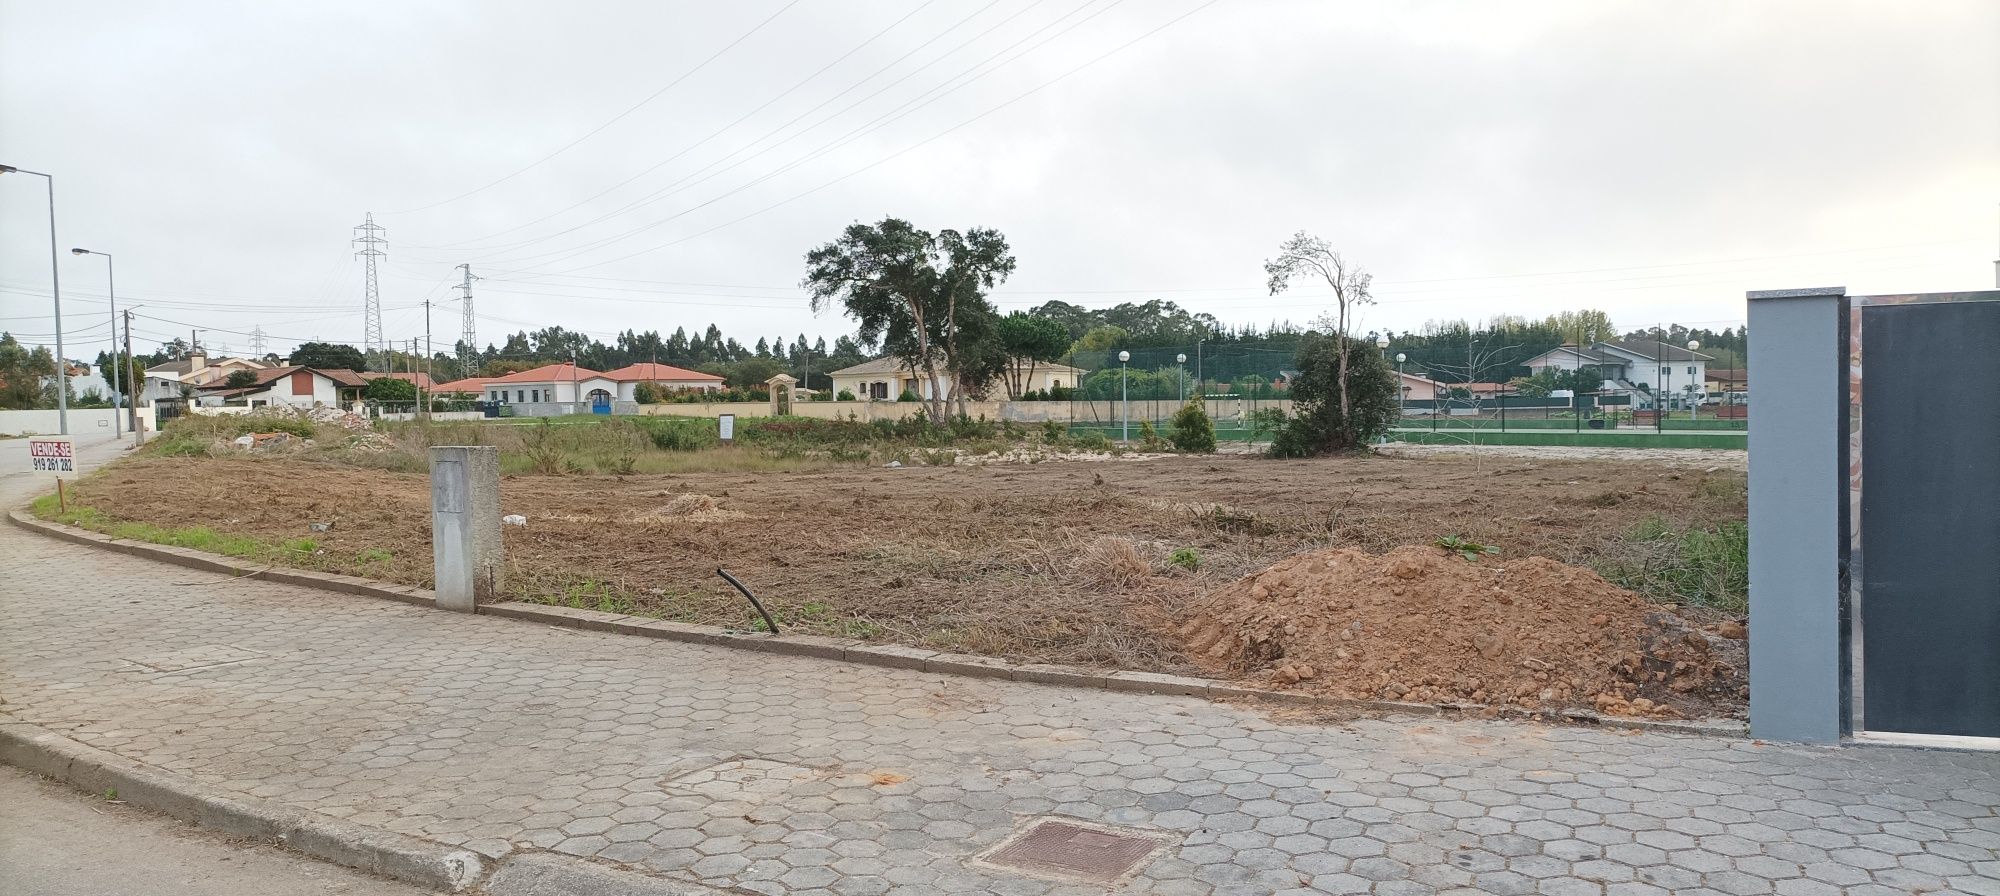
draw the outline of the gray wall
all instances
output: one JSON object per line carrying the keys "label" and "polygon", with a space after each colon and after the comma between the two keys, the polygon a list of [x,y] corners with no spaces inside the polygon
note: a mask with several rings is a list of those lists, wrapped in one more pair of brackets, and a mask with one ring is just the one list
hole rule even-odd
{"label": "gray wall", "polygon": [[1758,341],[1749,361],[1749,377],[1758,387],[1757,424],[1749,433],[1750,615],[1751,732],[1754,737],[1774,740],[1837,742],[1844,726],[1840,557],[1840,505],[1845,493],[1843,470],[1845,366],[1842,323],[1844,288],[1749,293],[1749,324]]}

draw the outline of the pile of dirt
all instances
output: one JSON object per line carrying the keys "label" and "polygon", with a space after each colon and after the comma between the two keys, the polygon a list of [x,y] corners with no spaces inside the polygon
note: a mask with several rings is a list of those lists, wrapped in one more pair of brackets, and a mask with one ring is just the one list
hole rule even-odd
{"label": "pile of dirt", "polygon": [[1176,627],[1190,657],[1211,674],[1239,675],[1342,697],[1432,703],[1510,704],[1531,709],[1586,708],[1621,715],[1701,718],[1740,715],[1748,691],[1742,626],[1727,622],[1708,632],[1675,612],[1608,583],[1593,572],[1537,556],[1511,562],[1471,561],[1436,547],[1406,546],[1380,556],[1338,547],[1294,556],[1226,586],[1195,604]]}

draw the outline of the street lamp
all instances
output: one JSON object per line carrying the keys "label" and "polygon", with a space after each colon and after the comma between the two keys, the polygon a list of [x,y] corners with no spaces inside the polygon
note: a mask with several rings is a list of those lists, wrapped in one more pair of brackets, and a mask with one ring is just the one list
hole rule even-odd
{"label": "street lamp", "polygon": [[95,254],[107,258],[107,289],[110,302],[112,325],[111,329],[112,355],[113,360],[111,385],[113,389],[114,413],[113,417],[114,435],[122,435],[118,412],[124,408],[120,383],[122,370],[129,362],[121,357],[118,344],[118,316],[115,294],[115,265],[111,254],[80,248],[71,248],[72,254],[79,256]]}
{"label": "street lamp", "polygon": [[[1696,419],[1698,409],[1696,404],[1693,400],[1693,393],[1698,390],[1699,382],[1691,382],[1688,388],[1690,392],[1690,420]],[[1689,340],[1686,345],[1691,355],[1699,349],[1701,344],[1696,340]],[[1691,363],[1690,368],[1696,366]],[[1690,362],[1694,360],[1691,356]]]}
{"label": "street lamp", "polygon": [[1179,367],[1180,393],[1180,401],[1184,406],[1186,397],[1185,390],[1185,371],[1184,367],[1187,357],[1185,353],[1178,353],[1175,358]]}
{"label": "street lamp", "polygon": [[1123,406],[1121,433],[1121,441],[1129,444],[1129,418],[1130,414],[1129,393],[1127,387],[1126,365],[1130,357],[1129,351],[1120,350],[1118,357],[1121,364],[1121,402]]}
{"label": "street lamp", "polygon": [[63,344],[58,264],[58,245],[56,231],[52,175],[0,164],[0,175],[14,173],[29,174],[43,177],[47,183],[50,230],[52,293],[54,303],[55,341],[55,350],[57,365],[57,391],[60,435],[68,435],[67,416],[68,373]]}
{"label": "street lamp", "polygon": [[1407,359],[1407,354],[1398,352],[1394,357],[1398,377],[1399,416],[1397,425],[1401,427],[1403,416],[1405,412],[1406,395],[1410,388],[1404,379],[1403,372],[1403,366]]}

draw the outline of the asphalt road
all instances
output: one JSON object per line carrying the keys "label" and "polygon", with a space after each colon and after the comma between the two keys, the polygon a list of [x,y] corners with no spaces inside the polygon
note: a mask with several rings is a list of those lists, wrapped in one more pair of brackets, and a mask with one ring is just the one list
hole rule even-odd
{"label": "asphalt road", "polygon": [[0,863],[0,892],[20,896],[273,896],[336,894],[343,896],[419,896],[425,891],[303,857],[269,845],[220,837],[169,818],[80,793],[9,766],[0,766]]}

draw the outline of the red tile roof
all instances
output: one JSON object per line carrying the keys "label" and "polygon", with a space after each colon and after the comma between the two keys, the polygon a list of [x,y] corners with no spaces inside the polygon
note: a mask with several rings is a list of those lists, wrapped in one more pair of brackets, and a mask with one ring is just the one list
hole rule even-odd
{"label": "red tile roof", "polygon": [[669,365],[646,362],[642,362],[629,365],[604,375],[610,378],[622,382],[661,381],[689,381],[722,382],[724,377]]}
{"label": "red tile roof", "polygon": [[496,377],[470,377],[436,385],[432,391],[443,393],[475,393],[483,391],[485,385],[496,380]]}
{"label": "red tile roof", "polygon": [[200,387],[202,392],[233,394],[239,391],[258,391],[283,378],[302,370],[309,371],[333,380],[337,385],[357,388],[366,386],[369,380],[358,372],[345,369],[325,369],[294,366],[285,366],[252,371],[256,376],[254,386],[239,390],[228,387],[224,378]]}
{"label": "red tile roof", "polygon": [[494,383],[522,383],[567,382],[595,377],[606,378],[605,373],[577,366],[569,362],[551,364],[490,379]]}

